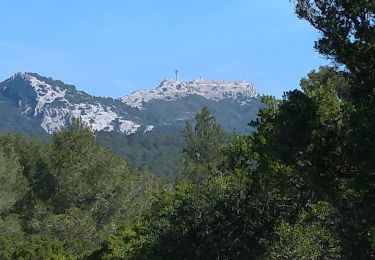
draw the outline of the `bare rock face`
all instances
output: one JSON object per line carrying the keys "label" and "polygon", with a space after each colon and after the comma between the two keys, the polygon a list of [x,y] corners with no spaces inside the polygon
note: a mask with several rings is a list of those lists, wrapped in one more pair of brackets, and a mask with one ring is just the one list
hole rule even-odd
{"label": "bare rock face", "polygon": [[[73,117],[80,117],[84,123],[91,127],[93,131],[118,131],[127,134],[135,133],[141,125],[129,119],[125,111],[116,107],[116,102],[112,99],[108,99],[91,96],[84,92],[76,90],[74,86],[65,84],[60,81],[56,81],[50,78],[46,78],[34,73],[27,73],[21,72],[16,74],[11,78],[2,83],[3,87],[0,87],[0,92],[7,97],[7,93],[12,92],[11,98],[16,102],[21,110],[21,113],[29,116],[41,121],[40,124],[44,131],[50,134],[68,125]],[[23,98],[26,91],[30,93],[27,99]],[[15,89],[20,85],[24,85],[23,89]]]}
{"label": "bare rock face", "polygon": [[203,97],[209,100],[213,100],[218,102],[225,99],[229,99],[244,104],[249,103],[253,100],[251,98],[257,97],[258,95],[253,86],[245,81],[217,81],[201,79],[197,79],[192,81],[186,81],[182,82],[169,79],[164,79],[156,89],[146,90],[138,90],[129,95],[122,98],[122,101],[129,106],[142,109],[144,104],[152,100],[174,101],[191,95],[195,95]]}

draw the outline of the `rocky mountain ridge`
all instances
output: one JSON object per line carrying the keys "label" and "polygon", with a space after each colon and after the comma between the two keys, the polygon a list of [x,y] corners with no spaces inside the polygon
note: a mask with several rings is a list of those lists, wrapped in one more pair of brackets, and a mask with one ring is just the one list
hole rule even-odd
{"label": "rocky mountain ridge", "polygon": [[[186,120],[192,120],[196,112],[203,106],[211,106],[213,110],[228,117],[242,119],[240,115],[246,111],[251,110],[248,121],[252,119],[259,106],[259,100],[258,95],[253,86],[243,81],[215,81],[200,79],[185,82],[168,79],[163,80],[156,89],[135,91],[131,94],[120,99],[98,97],[92,96],[82,91],[77,90],[73,85],[66,84],[61,81],[41,76],[35,73],[20,72],[0,84],[0,96],[10,101],[18,110],[20,114],[29,120],[37,122],[46,133],[50,134],[68,125],[73,117],[79,117],[96,132],[116,132],[127,135],[138,132],[153,131],[157,129],[161,130],[167,128],[180,129]],[[237,120],[231,128],[236,127]],[[229,121],[222,119],[223,123]]]}
{"label": "rocky mountain ridge", "polygon": [[144,104],[152,100],[161,100],[168,101],[177,100],[190,95],[194,95],[201,96],[207,99],[217,101],[227,99],[231,99],[242,104],[245,104],[251,102],[251,98],[257,97],[258,95],[253,86],[244,81],[220,81],[208,80],[200,78],[192,81],[177,81],[167,78],[161,82],[159,86],[155,89],[147,90],[138,90],[122,98],[122,101],[130,106],[142,109]]}

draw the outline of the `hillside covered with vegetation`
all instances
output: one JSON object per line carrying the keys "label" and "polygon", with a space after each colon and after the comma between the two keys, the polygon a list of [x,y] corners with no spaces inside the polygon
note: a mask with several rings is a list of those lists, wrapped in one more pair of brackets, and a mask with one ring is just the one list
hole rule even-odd
{"label": "hillside covered with vegetation", "polygon": [[368,0],[345,1],[341,0],[297,0],[296,13],[321,32],[321,37],[316,43],[316,49],[333,62],[334,66],[322,67],[317,71],[311,71],[301,82],[301,89],[287,92],[281,100],[265,95],[262,101],[266,106],[251,124],[257,130],[248,134],[228,137],[206,107],[196,114],[194,125],[187,123],[183,133],[184,144],[176,180],[168,181],[135,169],[97,143],[93,133],[77,119],[70,128],[55,133],[50,141],[44,144],[18,136],[11,135],[0,137],[0,259],[62,259],[66,258],[97,259],[375,259],[375,148],[375,2]]}

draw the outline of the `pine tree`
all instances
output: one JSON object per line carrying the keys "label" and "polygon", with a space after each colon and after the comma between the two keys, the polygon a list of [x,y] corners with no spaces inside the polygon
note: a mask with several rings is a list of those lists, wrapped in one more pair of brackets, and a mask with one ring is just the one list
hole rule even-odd
{"label": "pine tree", "polygon": [[225,141],[225,133],[216,122],[215,118],[208,109],[205,107],[195,115],[195,123],[194,130],[190,123],[187,123],[184,132],[186,145],[184,150],[183,150],[181,162],[181,179],[197,182],[210,175],[217,175],[219,172],[218,167],[222,159],[222,155],[220,150]]}

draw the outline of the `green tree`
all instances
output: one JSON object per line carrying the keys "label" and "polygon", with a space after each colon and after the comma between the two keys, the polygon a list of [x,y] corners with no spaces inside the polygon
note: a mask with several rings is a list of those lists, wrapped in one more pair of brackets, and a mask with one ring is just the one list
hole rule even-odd
{"label": "green tree", "polygon": [[340,0],[296,0],[296,11],[299,17],[306,20],[314,27],[321,32],[321,37],[315,44],[316,49],[322,54],[335,61],[340,65],[344,65],[351,74],[356,83],[351,86],[352,90],[351,94],[354,99],[362,100],[370,98],[368,101],[373,102],[372,96],[374,88],[375,70],[375,53],[374,49],[375,37],[375,3],[370,0],[358,0],[354,1]]}
{"label": "green tree", "polygon": [[339,259],[343,257],[341,245],[339,237],[336,233],[337,219],[337,212],[330,204],[323,202],[318,202],[300,213],[298,217],[297,223],[292,224],[282,221],[276,228],[275,233],[275,237],[272,241],[268,251],[266,254],[267,259]]}
{"label": "green tree", "polygon": [[272,205],[264,198],[255,196],[250,192],[246,192],[246,188],[249,184],[247,180],[232,176],[214,177],[205,178],[201,184],[185,183],[177,185],[174,191],[165,191],[154,198],[151,208],[147,211],[133,224],[125,226],[107,240],[102,246],[102,250],[96,256],[105,259],[205,259],[245,259],[258,257],[262,255],[263,249],[261,238],[270,231],[270,220],[274,218],[268,214],[272,211]]}
{"label": "green tree", "polygon": [[196,182],[206,177],[210,174],[215,175],[219,174],[218,168],[222,158],[220,150],[225,141],[225,133],[217,123],[214,117],[205,106],[203,109],[196,114],[194,129],[190,123],[187,123],[184,131],[185,141],[185,147],[182,153],[181,160],[181,167],[180,171],[181,179]]}
{"label": "green tree", "polygon": [[[355,174],[352,178],[353,183],[351,187],[358,193],[358,198],[353,201],[354,207],[350,210],[357,213],[353,216],[347,219],[355,219],[356,233],[360,236],[356,238],[362,246],[368,239],[368,232],[375,224],[375,219],[371,213],[374,209],[375,193],[375,184],[373,177],[375,166],[375,149],[375,134],[373,130],[375,126],[375,21],[375,2],[368,0],[347,1],[343,0],[297,0],[296,5],[296,11],[300,18],[305,19],[321,32],[321,37],[316,43],[317,50],[331,59],[343,70],[349,82],[348,99],[353,108],[348,115],[350,120],[347,129],[350,134],[345,141],[347,143],[345,153],[350,161]],[[355,252],[369,251],[357,248]],[[367,256],[375,254],[367,252]]]}
{"label": "green tree", "polygon": [[23,177],[22,172],[22,168],[19,162],[19,158],[15,152],[12,144],[6,144],[2,143],[2,147],[0,147],[0,214],[3,214],[7,212],[15,205],[17,201],[21,199],[26,192],[27,184],[27,180]]}
{"label": "green tree", "polygon": [[28,183],[26,178],[22,174],[22,167],[19,161],[19,156],[16,154],[14,145],[10,140],[10,138],[6,138],[0,141],[0,258],[5,259],[11,259],[13,254],[17,251],[18,246],[22,241],[24,237],[20,215],[14,212],[16,204],[24,197],[27,192]]}
{"label": "green tree", "polygon": [[72,241],[70,248],[73,254],[94,248],[97,242],[101,240],[116,229],[120,224],[137,215],[147,203],[141,200],[145,199],[142,180],[137,172],[129,167],[126,162],[116,157],[107,149],[97,144],[93,133],[77,118],[68,129],[64,129],[54,134],[49,149],[49,166],[50,172],[56,181],[56,187],[51,200],[53,207],[53,214],[46,218],[33,220],[40,222],[42,227],[48,234],[53,235],[61,240]]}
{"label": "green tree", "polygon": [[61,241],[48,236],[44,236],[32,235],[28,240],[21,244],[12,258],[21,259],[69,259],[69,254],[66,249],[66,245]]}

